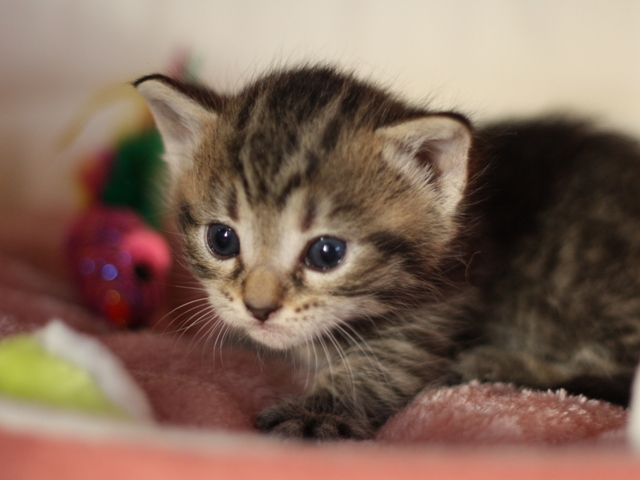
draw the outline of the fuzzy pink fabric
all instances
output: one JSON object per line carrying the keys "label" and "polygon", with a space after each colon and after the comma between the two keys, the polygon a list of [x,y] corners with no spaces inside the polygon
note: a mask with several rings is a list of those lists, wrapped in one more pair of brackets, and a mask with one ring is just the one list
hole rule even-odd
{"label": "fuzzy pink fabric", "polygon": [[[61,254],[62,239],[68,224],[65,218],[49,215],[0,216],[0,337],[36,329],[54,318],[59,318],[78,330],[96,336],[123,360],[135,379],[147,394],[158,422],[169,425],[232,431],[252,431],[255,415],[277,397],[302,391],[289,366],[258,358],[252,353],[228,348],[213,353],[210,343],[189,333],[182,335],[171,334],[171,321],[160,322],[155,328],[139,332],[115,331],[83,307],[69,281]],[[627,422],[626,410],[612,405],[557,393],[533,392],[506,385],[474,383],[423,393],[388,422],[376,437],[379,442],[398,444],[414,443],[482,445],[501,444],[550,445],[592,442],[619,444],[623,442],[622,430]],[[179,304],[188,290],[171,289],[167,310]]]}
{"label": "fuzzy pink fabric", "polygon": [[456,445],[472,444],[493,445],[555,445],[568,444],[588,440],[609,443],[623,441],[623,430],[627,419],[626,410],[607,403],[569,395],[564,392],[538,392],[503,384],[483,384],[473,383],[422,393],[400,413],[388,421],[379,433],[378,439],[392,443],[434,443]]}

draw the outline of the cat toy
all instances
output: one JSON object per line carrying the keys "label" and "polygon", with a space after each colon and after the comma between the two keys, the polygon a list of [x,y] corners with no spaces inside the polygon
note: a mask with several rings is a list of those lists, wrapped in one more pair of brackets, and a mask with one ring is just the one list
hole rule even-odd
{"label": "cat toy", "polygon": [[[137,328],[147,326],[161,306],[172,261],[169,246],[164,238],[157,230],[161,216],[157,190],[164,166],[161,156],[163,149],[161,139],[145,106],[145,111],[140,126],[120,138],[113,147],[102,150],[86,164],[79,176],[88,201],[88,206],[70,228],[66,251],[76,284],[87,305],[107,319],[114,326],[125,328]],[[185,77],[187,70],[187,59],[184,55],[172,73]]]}
{"label": "cat toy", "polygon": [[153,413],[147,397],[131,376],[121,361],[99,340],[75,331],[59,320],[53,320],[44,327],[33,332],[11,335],[0,340],[0,411],[18,421],[23,416],[44,424],[54,418],[65,418],[65,424],[77,417],[85,422],[90,415],[94,421],[98,419],[120,422],[149,424],[153,423]]}

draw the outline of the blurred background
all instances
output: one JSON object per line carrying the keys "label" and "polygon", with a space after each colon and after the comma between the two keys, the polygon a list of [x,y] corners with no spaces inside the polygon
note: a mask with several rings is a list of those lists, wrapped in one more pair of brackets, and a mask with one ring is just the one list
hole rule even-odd
{"label": "blurred background", "polygon": [[332,62],[385,85],[408,99],[429,100],[437,107],[458,109],[480,123],[499,117],[566,111],[590,116],[609,126],[640,136],[640,0],[392,0],[388,1],[340,0],[307,1],[303,0],[111,0],[102,2],[82,0],[0,0],[0,209],[68,209],[79,205],[73,176],[79,162],[90,152],[113,139],[114,127],[128,106],[114,104],[92,119],[71,147],[61,150],[58,141],[63,130],[96,92],[108,85],[129,82],[144,74],[165,70],[177,50],[188,49],[202,61],[201,78],[219,90],[232,91],[269,67],[317,61]]}

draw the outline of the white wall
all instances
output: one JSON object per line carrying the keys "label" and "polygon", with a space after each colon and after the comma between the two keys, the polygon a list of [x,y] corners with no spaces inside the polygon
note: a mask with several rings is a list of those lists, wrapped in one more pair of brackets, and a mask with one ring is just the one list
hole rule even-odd
{"label": "white wall", "polygon": [[368,1],[238,0],[106,0],[0,0],[0,207],[25,208],[75,205],[71,176],[83,154],[111,138],[113,119],[122,113],[115,109],[91,122],[74,147],[64,152],[56,151],[55,140],[86,99],[106,84],[129,81],[145,73],[162,70],[178,47],[189,47],[204,60],[204,76],[209,83],[230,90],[269,66],[312,60],[325,60],[355,69],[388,85],[411,99],[433,98],[437,106],[462,109],[478,121],[505,115],[525,115],[564,108],[597,116],[606,123],[640,135],[640,0],[412,0]]}

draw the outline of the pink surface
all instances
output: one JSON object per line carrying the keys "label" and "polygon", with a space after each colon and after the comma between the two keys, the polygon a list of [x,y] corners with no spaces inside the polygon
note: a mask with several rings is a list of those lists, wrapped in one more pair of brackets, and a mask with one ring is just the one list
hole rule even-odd
{"label": "pink surface", "polygon": [[245,480],[293,479],[317,480],[338,479],[361,480],[381,479],[496,480],[538,480],[542,479],[619,480],[640,478],[640,461],[625,452],[605,449],[505,450],[433,449],[429,450],[382,448],[355,444],[336,446],[271,445],[258,449],[232,449],[225,451],[206,451],[112,442],[87,442],[65,439],[55,441],[37,436],[8,434],[0,431],[0,455],[3,477],[15,480],[42,478],[109,480],[116,479],[224,479]]}
{"label": "pink surface", "polygon": [[[300,389],[288,366],[257,358],[254,354],[234,349],[212,352],[212,342],[189,334],[178,336],[168,333],[173,325],[168,318],[154,329],[137,332],[114,331],[83,307],[69,283],[60,252],[61,239],[67,224],[63,219],[40,215],[18,216],[0,217],[0,337],[37,328],[53,318],[59,318],[79,330],[96,336],[120,357],[149,398],[156,420],[161,424],[211,430],[252,432],[255,415],[277,396],[294,393]],[[571,453],[604,467],[600,462],[624,460],[606,467],[634,471],[640,476],[640,469],[625,452],[623,429],[627,420],[627,411],[609,404],[556,393],[532,392],[505,385],[469,384],[422,393],[383,427],[376,440],[365,445],[349,443],[331,447],[305,447],[289,444],[272,446],[273,452],[265,458],[248,451],[245,456],[282,474],[299,472],[315,464],[319,470],[308,470],[307,478],[316,478],[323,467],[361,478],[402,471],[408,474],[414,469],[433,468],[447,478],[464,473],[455,453],[440,447],[455,445],[475,449],[495,445],[526,445],[530,446],[567,445],[580,446],[590,453]],[[153,478],[169,478],[166,473],[184,463],[186,470],[238,469],[237,478],[261,472],[238,457],[172,451],[150,445],[138,445],[123,452],[122,447],[108,442],[100,448],[78,441],[9,433],[0,429],[0,455],[7,455],[19,445],[40,459],[40,464],[62,462],[79,475],[87,458],[110,465],[111,478],[129,462],[159,474]],[[514,478],[497,474],[534,467],[534,457],[561,470],[570,466],[555,453],[527,453],[512,457],[494,449],[487,458],[467,455],[465,462],[480,462],[497,475],[489,476],[470,476],[466,478]],[[178,304],[189,290],[171,289],[167,309]],[[326,465],[323,459],[334,459],[336,450],[354,453],[341,463]],[[580,478],[604,478],[585,475],[595,471],[577,463],[572,468],[580,470]],[[7,465],[14,466],[25,453],[17,453]],[[406,445],[389,451],[389,444]],[[430,452],[426,461],[421,454]],[[168,462],[172,467],[160,468]],[[417,456],[416,445],[422,453]]]}

